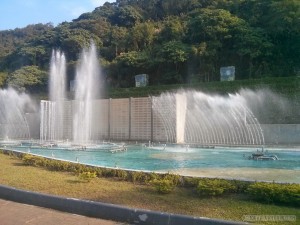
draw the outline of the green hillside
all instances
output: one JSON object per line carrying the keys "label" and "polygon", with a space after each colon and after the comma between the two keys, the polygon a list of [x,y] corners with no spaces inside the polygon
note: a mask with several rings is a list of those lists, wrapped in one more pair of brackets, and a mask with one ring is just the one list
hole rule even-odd
{"label": "green hillside", "polygon": [[[49,63],[52,49],[60,49],[65,52],[68,62],[68,80],[72,80],[74,76],[74,69],[82,49],[90,44],[91,38],[95,43],[99,52],[99,61],[102,66],[103,80],[108,88],[127,88],[134,87],[134,76],[143,73],[148,74],[151,87],[146,90],[137,89],[143,93],[155,92],[157,85],[181,85],[221,92],[239,89],[239,81],[229,85],[217,83],[220,79],[219,71],[221,66],[236,66],[236,80],[248,80],[250,86],[259,82],[255,80],[271,77],[280,77],[299,76],[300,67],[300,32],[299,28],[300,2],[296,0],[253,0],[249,1],[241,0],[211,0],[118,0],[114,3],[107,3],[91,12],[85,13],[71,22],[65,22],[55,27],[50,24],[37,24],[14,30],[0,31],[0,87],[12,86],[18,89],[33,93],[45,92],[48,80]],[[114,90],[110,95],[119,95],[120,90]],[[135,93],[135,88],[130,91]],[[172,87],[162,87],[167,89]]]}

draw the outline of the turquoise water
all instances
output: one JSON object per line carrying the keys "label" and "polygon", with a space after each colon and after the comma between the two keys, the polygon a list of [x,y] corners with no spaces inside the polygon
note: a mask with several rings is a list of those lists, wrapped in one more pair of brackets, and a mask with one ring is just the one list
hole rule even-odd
{"label": "turquoise water", "polygon": [[279,160],[271,161],[259,161],[246,159],[246,158],[256,151],[256,148],[217,148],[212,149],[206,148],[189,148],[177,146],[167,146],[147,147],[135,145],[128,145],[127,151],[111,153],[110,151],[103,149],[103,146],[82,150],[73,150],[53,147],[48,148],[21,146],[14,146],[10,147],[17,151],[28,152],[39,155],[52,158],[66,160],[75,162],[77,161],[84,164],[94,165],[104,167],[115,167],[133,170],[156,171],[165,171],[181,169],[207,169],[212,168],[216,169],[229,168],[255,168],[270,169],[293,170],[300,171],[300,149],[266,149],[271,154],[276,154]]}

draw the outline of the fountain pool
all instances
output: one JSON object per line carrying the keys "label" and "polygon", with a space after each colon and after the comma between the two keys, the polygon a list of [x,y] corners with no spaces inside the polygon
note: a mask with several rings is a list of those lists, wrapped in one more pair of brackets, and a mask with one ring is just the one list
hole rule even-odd
{"label": "fountain pool", "polygon": [[[283,110],[293,106],[286,104],[284,99],[268,90],[252,90],[242,89],[237,93],[222,95],[209,94],[194,90],[181,90],[174,92],[163,93],[159,96],[140,98],[116,99],[101,99],[101,72],[95,44],[91,43],[90,47],[83,50],[77,65],[75,79],[73,84],[74,92],[74,99],[66,99],[66,59],[63,52],[57,50],[53,50],[50,68],[49,100],[42,100],[38,111],[27,95],[21,94],[11,89],[5,90],[0,90],[0,138],[4,140],[0,146],[16,151],[28,152],[42,156],[96,166],[158,172],[168,172],[189,176],[216,177],[235,179],[273,181],[280,182],[295,182],[300,183],[300,148],[294,149],[282,148],[268,149],[272,154],[276,154],[279,160],[270,161],[250,160],[246,157],[252,155],[258,146],[281,144],[278,140],[284,139],[284,144],[300,146],[298,137],[300,126],[296,124],[287,130],[276,127],[271,124],[263,129],[257,115],[268,115],[275,109]],[[132,143],[149,140],[156,143],[177,143],[175,144],[154,144],[150,143],[133,145],[116,143],[104,143],[93,145],[89,143],[100,143],[100,140],[128,141]],[[36,130],[34,124],[38,124],[40,132],[34,136],[30,132]],[[35,143],[28,141],[39,136],[40,140]],[[274,106],[266,107],[267,102],[274,102]],[[21,146],[22,141],[10,141],[10,139],[19,140],[27,139]],[[215,147],[217,146],[235,146],[233,147]]]}
{"label": "fountain pool", "polygon": [[[9,148],[17,151],[34,154],[46,157],[75,162],[102,167],[118,168],[132,170],[163,172],[169,172],[182,175],[201,177],[214,177],[245,180],[256,180],[281,182],[300,183],[300,149],[290,148],[267,148],[267,152],[278,155],[279,160],[262,161],[258,160],[250,160],[246,158],[258,149],[251,147],[248,148],[244,147],[216,147],[212,148],[198,147],[193,148],[183,145],[170,145],[158,144],[151,146],[144,144],[126,145],[125,151],[123,144],[115,144],[107,143],[98,145],[88,146],[83,149],[82,147],[68,147],[61,145],[49,147],[17,145],[11,145]],[[113,151],[120,147],[119,151]]]}

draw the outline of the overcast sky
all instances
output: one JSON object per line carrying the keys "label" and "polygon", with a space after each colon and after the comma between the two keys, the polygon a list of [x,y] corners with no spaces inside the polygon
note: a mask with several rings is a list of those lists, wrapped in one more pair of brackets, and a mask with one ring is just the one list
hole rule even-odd
{"label": "overcast sky", "polygon": [[96,7],[101,6],[106,2],[115,2],[115,0],[0,0],[0,30],[5,30],[25,27],[30,24],[44,23],[51,23],[55,26],[65,21],[69,22],[77,18],[83,13],[93,11]]}

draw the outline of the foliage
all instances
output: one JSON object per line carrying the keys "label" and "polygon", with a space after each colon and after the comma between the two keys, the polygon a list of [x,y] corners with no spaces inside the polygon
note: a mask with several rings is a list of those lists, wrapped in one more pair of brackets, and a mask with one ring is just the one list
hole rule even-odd
{"label": "foliage", "polygon": [[121,180],[127,180],[128,176],[128,175],[127,171],[126,171],[119,169],[114,171],[117,173],[115,173],[115,177],[119,178]]}
{"label": "foliage", "polygon": [[220,179],[201,179],[198,184],[196,190],[198,195],[201,196],[216,196],[221,195],[224,193],[234,192],[236,190],[235,186],[230,183],[229,181]]}
{"label": "foliage", "polygon": [[147,22],[143,23],[136,23],[130,30],[130,38],[128,38],[128,41],[131,46],[131,49],[138,51],[142,50],[149,47],[153,44],[155,37],[156,33],[155,32],[156,30],[155,23],[151,22]]}
{"label": "foliage", "polygon": [[53,29],[53,25],[49,23],[45,24],[39,24],[41,23],[33,25],[29,25],[24,28],[17,28],[13,30],[8,30],[0,31],[0,59],[3,57],[10,55],[12,52],[16,50],[18,46],[22,46],[22,45],[47,32]]}
{"label": "foliage", "polygon": [[113,25],[125,26],[126,27],[131,27],[137,23],[138,22],[142,20],[142,17],[138,11],[133,7],[129,5],[123,5],[125,6],[118,7],[113,15],[112,14],[110,18],[111,20]]}
{"label": "foliage", "polygon": [[5,72],[0,72],[0,88],[4,86],[5,85],[8,74]]}
{"label": "foliage", "polygon": [[132,182],[135,183],[139,182],[140,183],[144,183],[145,181],[145,173],[138,171],[133,171],[131,172],[130,173],[130,177]]}
{"label": "foliage", "polygon": [[159,33],[157,38],[161,43],[171,41],[179,41],[183,40],[185,32],[186,26],[185,21],[180,18],[180,17],[173,16],[171,17],[167,17],[164,21],[162,25],[161,31]]}
{"label": "foliage", "polygon": [[155,179],[151,181],[151,183],[155,188],[158,193],[162,194],[166,194],[171,193],[174,189],[176,185],[174,184],[173,180],[169,179],[166,176],[165,178],[159,179]]}
{"label": "foliage", "polygon": [[176,186],[178,186],[182,184],[181,180],[182,180],[181,176],[174,174],[166,173],[168,174],[156,174],[152,173],[148,182],[146,182],[153,186],[154,186],[157,192],[161,194],[167,194],[172,192]]}
{"label": "foliage", "polygon": [[254,182],[234,180],[228,180],[213,178],[182,177],[175,174],[162,174],[131,171],[126,171],[118,169],[101,168],[88,166],[74,163],[45,158],[28,154],[16,154],[10,151],[4,150],[2,152],[9,155],[22,158],[24,165],[28,165],[47,168],[51,170],[60,171],[67,171],[76,173],[80,179],[88,181],[96,177],[104,176],[105,177],[115,177],[121,180],[130,181],[134,183],[138,182],[141,184],[148,184],[154,187],[158,193],[166,194],[172,192],[176,186],[182,186],[188,188],[196,188],[197,195],[202,197],[217,196],[228,193],[233,193],[246,194],[258,201],[269,203],[292,205],[293,206],[299,206],[300,190],[300,184],[289,184]]}
{"label": "foliage", "polygon": [[182,178],[181,176],[177,174],[172,174],[168,173],[164,175],[163,178],[163,179],[171,181],[174,185],[175,186],[181,186],[179,185],[183,186]]}
{"label": "foliage", "polygon": [[183,178],[184,186],[189,187],[197,187],[197,186],[199,182],[200,178],[188,177],[186,176]]}
{"label": "foliage", "polygon": [[25,154],[22,158],[24,164],[27,165],[36,165],[35,161],[39,158],[34,157],[33,155]]}
{"label": "foliage", "polygon": [[245,181],[239,180],[230,180],[230,182],[235,188],[236,193],[243,193],[247,192],[247,190],[249,186],[252,182]]}
{"label": "foliage", "polygon": [[225,82],[202,82],[198,83],[182,84],[164,85],[143,87],[125,88],[118,88],[110,89],[108,93],[108,97],[113,98],[139,97],[145,97],[158,95],[164,92],[169,91],[173,91],[181,88],[188,89],[192,89],[210,93],[221,94],[233,93],[237,92],[242,88],[254,89],[267,88],[275,92],[283,95],[289,97],[300,95],[299,83],[300,81],[299,77],[280,77],[276,78],[268,77],[269,78],[259,79],[244,80]]}
{"label": "foliage", "polygon": [[89,182],[93,179],[97,177],[97,176],[96,172],[91,172],[87,171],[89,172],[83,172],[79,173],[78,177],[80,181],[81,180],[87,182]]}
{"label": "foliage", "polygon": [[16,89],[22,91],[37,91],[43,89],[41,88],[45,88],[46,84],[47,73],[41,70],[36,66],[25,66],[20,69],[13,72],[8,78],[8,85],[15,88]]}
{"label": "foliage", "polygon": [[286,184],[270,183],[256,182],[256,183],[249,185],[248,190],[247,188],[247,193],[249,193],[251,197],[257,200],[268,203],[281,203],[291,205],[300,206],[300,185],[298,184]]}
{"label": "foliage", "polygon": [[81,51],[93,39],[99,50],[100,56],[106,63],[103,68],[108,86],[113,87],[132,87],[134,83],[134,75],[142,73],[149,75],[149,80],[151,85],[184,83],[220,80],[219,68],[223,66],[236,66],[236,80],[244,79],[263,78],[271,76],[299,76],[300,53],[300,32],[299,28],[300,2],[295,0],[274,0],[262,1],[258,0],[246,1],[242,0],[228,1],[221,0],[209,1],[187,0],[149,0],[133,1],[121,0],[113,3],[106,3],[93,11],[84,13],[72,22],[64,22],[55,27],[50,24],[42,24],[30,25],[24,28],[6,31],[0,31],[0,71],[8,71],[8,80],[16,70],[26,66],[38,66],[40,70],[48,70],[52,48],[59,48],[65,52],[68,60],[76,62]]}

